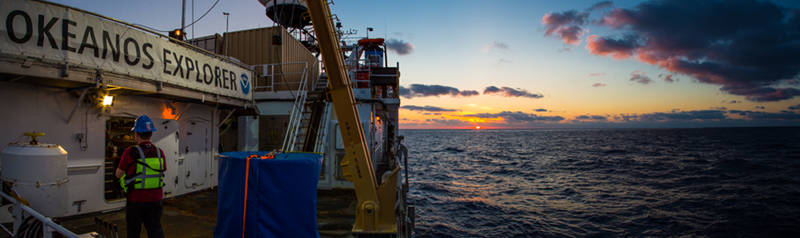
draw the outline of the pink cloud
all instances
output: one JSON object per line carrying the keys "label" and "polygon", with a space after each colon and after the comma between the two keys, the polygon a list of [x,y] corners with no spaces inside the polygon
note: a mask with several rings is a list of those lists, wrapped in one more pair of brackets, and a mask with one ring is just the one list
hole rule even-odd
{"label": "pink cloud", "polygon": [[[610,36],[589,35],[586,39],[586,48],[591,54],[611,57],[618,60],[631,58],[667,70],[670,74],[663,78],[667,82],[674,82],[677,75],[685,75],[702,83],[718,85],[723,92],[742,96],[752,101],[778,101],[800,97],[800,88],[793,86],[800,74],[800,61],[796,60],[800,52],[800,45],[795,42],[800,32],[800,8],[785,6],[769,1],[702,1],[700,5],[695,1],[670,1],[646,0],[630,8],[614,9],[598,19],[590,19],[587,11],[572,10],[546,15],[543,21],[548,30],[546,35],[557,35],[570,45],[580,41],[570,38],[579,32],[565,28],[574,27],[588,33],[587,25],[593,23],[610,28],[618,35]],[[644,83],[650,81],[640,77],[634,81]]]}
{"label": "pink cloud", "polygon": [[634,42],[623,40],[610,39],[606,38],[602,38],[596,35],[592,35],[586,38],[587,43],[585,48],[592,54],[598,55],[609,56],[615,59],[621,60],[630,58],[633,54],[636,46]]}

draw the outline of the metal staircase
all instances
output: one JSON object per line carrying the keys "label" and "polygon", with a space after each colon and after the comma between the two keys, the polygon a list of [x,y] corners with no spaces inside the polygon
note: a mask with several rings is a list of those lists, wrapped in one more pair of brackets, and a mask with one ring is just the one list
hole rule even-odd
{"label": "metal staircase", "polygon": [[327,127],[330,110],[330,106],[325,97],[328,82],[327,78],[323,75],[312,85],[311,89],[307,91],[299,92],[298,95],[302,93],[302,100],[296,100],[293,109],[288,130],[284,142],[283,151],[300,151],[321,152],[323,149],[324,141],[326,137],[325,131]]}

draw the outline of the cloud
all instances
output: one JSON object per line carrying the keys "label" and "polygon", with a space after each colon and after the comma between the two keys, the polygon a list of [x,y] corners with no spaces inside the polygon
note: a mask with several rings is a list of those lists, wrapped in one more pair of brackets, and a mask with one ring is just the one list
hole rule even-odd
{"label": "cloud", "polygon": [[474,90],[464,90],[460,92],[459,93],[460,96],[468,97],[472,96],[476,96],[480,94],[478,91]]}
{"label": "cloud", "polygon": [[587,21],[589,16],[588,12],[581,12],[574,10],[552,13],[548,13],[544,15],[541,21],[544,26],[545,24],[545,36],[551,36],[556,35],[562,39],[567,44],[576,45],[580,43],[580,37],[585,33],[582,27]]}
{"label": "cloud", "polygon": [[608,8],[614,7],[612,1],[602,1],[597,3],[596,3],[586,10],[591,12],[591,11],[603,9]]}
{"label": "cloud", "polygon": [[454,96],[461,96],[466,97],[475,96],[479,95],[478,91],[472,90],[466,90],[462,91],[456,88],[447,86],[438,85],[411,84],[408,88],[400,86],[399,92],[400,96],[408,98],[418,97],[439,96],[447,95]]}
{"label": "cloud", "polygon": [[591,86],[594,87],[603,87],[607,86],[607,84],[598,82],[599,83],[595,83]]}
{"label": "cloud", "polygon": [[787,108],[790,110],[800,110],[800,104],[796,104],[798,105],[790,106]]}
{"label": "cloud", "polygon": [[743,101],[734,100],[732,100],[727,103],[734,104],[740,103]]}
{"label": "cloud", "polygon": [[[785,86],[781,82],[798,80],[800,73],[800,41],[800,9],[784,7],[769,1],[669,1],[649,0],[628,9],[620,8],[605,14],[599,24],[615,30],[617,36],[588,36],[586,47],[590,53],[620,59],[632,58],[664,69],[675,75],[685,75],[707,84],[720,85],[720,90],[730,94],[743,96],[748,100],[757,102],[786,100],[800,96],[800,90],[795,86]],[[542,19],[547,27],[546,35],[558,34],[569,26],[583,27],[591,21],[586,13],[573,10],[557,14],[549,13]],[[565,43],[576,44],[578,35],[566,34]]]}
{"label": "cloud", "polygon": [[502,42],[498,42],[497,41],[493,42],[493,48],[498,49],[504,50],[508,50],[509,48],[508,44]]}
{"label": "cloud", "polygon": [[606,75],[606,73],[600,72],[596,73],[591,73],[590,72],[589,77],[593,77],[602,76]]}
{"label": "cloud", "polygon": [[507,59],[502,58],[498,60],[498,63],[512,63],[512,62],[511,60],[507,60]]}
{"label": "cloud", "polygon": [[552,12],[545,14],[541,20],[541,22],[545,27],[545,36],[556,36],[562,39],[567,44],[576,45],[580,43],[580,37],[588,30],[583,27],[589,23],[589,16],[593,11],[611,7],[612,3],[609,1],[603,1],[595,4],[584,11],[570,10],[562,12]]}
{"label": "cloud", "polygon": [[634,51],[640,46],[639,39],[633,35],[628,35],[621,38],[603,37],[596,35],[591,35],[586,39],[587,43],[585,47],[591,54],[607,56],[620,60],[630,58],[635,53]]}
{"label": "cloud", "polygon": [[531,93],[526,90],[517,88],[518,89],[514,89],[509,87],[500,87],[500,88],[493,86],[489,86],[484,89],[483,94],[486,95],[501,95],[507,97],[519,97],[538,98],[542,98],[543,95],[535,93]]}
{"label": "cloud", "polygon": [[652,82],[652,80],[648,77],[646,76],[644,72],[639,71],[635,71],[631,73],[631,78],[628,80],[633,81],[642,84],[648,84]]}
{"label": "cloud", "polygon": [[413,97],[413,94],[410,89],[405,87],[401,85],[398,90],[399,95],[405,97]]}
{"label": "cloud", "polygon": [[407,55],[413,52],[414,48],[414,46],[410,43],[401,40],[395,39],[390,39],[385,42],[388,49],[398,54],[399,55]]}
{"label": "cloud", "polygon": [[676,109],[669,112],[657,112],[638,114],[597,115],[583,115],[575,116],[573,120],[566,120],[561,116],[545,116],[517,111],[505,111],[494,113],[483,113],[460,115],[451,114],[444,116],[439,112],[424,112],[436,117],[419,120],[413,120],[401,119],[401,127],[434,128],[471,128],[477,125],[487,128],[624,128],[666,128],[751,126],[800,126],[800,112],[793,111],[770,112],[742,110],[727,110],[723,106],[709,110],[699,110],[683,111]]}
{"label": "cloud", "polygon": [[471,123],[464,121],[456,119],[427,119],[426,121],[437,124],[448,126],[464,126],[471,125]]}
{"label": "cloud", "polygon": [[781,120],[800,121],[800,114],[786,111],[777,113],[755,111],[737,110],[725,110],[721,108],[720,109],[683,111],[678,110],[671,112],[659,112],[640,114],[621,114],[614,118],[618,120],[626,122],[673,122],[678,121],[682,122],[693,121],[732,121],[739,120],[726,115],[736,115],[748,120]]}
{"label": "cloud", "polygon": [[800,114],[788,111],[784,111],[776,113],[755,111],[735,110],[729,110],[728,113],[736,114],[752,120],[788,120],[793,121],[800,120]]}
{"label": "cloud", "polygon": [[674,75],[672,74],[668,74],[664,76],[663,79],[665,82],[672,83],[678,80],[673,78]]}
{"label": "cloud", "polygon": [[548,110],[544,108],[537,108],[539,109],[535,109],[534,111],[539,112],[547,112]]}
{"label": "cloud", "polygon": [[758,105],[754,107],[757,109],[765,110],[766,108],[767,107],[763,106]]}
{"label": "cloud", "polygon": [[427,106],[405,105],[400,107],[403,109],[414,111],[418,111],[437,112],[450,112],[459,111],[455,109],[449,109],[433,106]]}
{"label": "cloud", "polygon": [[519,111],[514,112],[510,111],[503,111],[499,113],[487,113],[471,114],[461,115],[464,117],[490,118],[503,118],[507,122],[511,123],[518,122],[532,122],[543,121],[556,122],[564,120],[564,118],[560,116],[541,116],[534,114],[526,113]]}
{"label": "cloud", "polygon": [[574,118],[577,120],[591,120],[604,121],[608,119],[604,116],[598,115],[581,115]]}
{"label": "cloud", "polygon": [[507,43],[496,41],[491,42],[493,43],[487,44],[480,50],[485,53],[486,53],[490,52],[494,50],[509,50],[510,47],[509,46]]}
{"label": "cloud", "polygon": [[721,110],[696,110],[692,111],[683,111],[663,112],[659,112],[640,114],[622,114],[617,117],[618,120],[625,121],[645,121],[649,122],[658,121],[680,121],[703,120],[721,120],[726,119],[725,111]]}

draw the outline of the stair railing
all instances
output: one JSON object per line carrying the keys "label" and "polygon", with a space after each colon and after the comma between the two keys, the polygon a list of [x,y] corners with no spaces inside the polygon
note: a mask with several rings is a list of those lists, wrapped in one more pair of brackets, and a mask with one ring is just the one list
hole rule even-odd
{"label": "stair railing", "polygon": [[284,138],[284,140],[281,149],[283,151],[295,151],[295,143],[298,131],[300,130],[302,118],[303,113],[305,109],[306,98],[307,94],[307,83],[309,68],[306,62],[304,66],[301,78],[300,84],[297,91],[290,116],[290,118]]}
{"label": "stair railing", "polygon": [[328,131],[328,127],[330,123],[330,116],[332,105],[331,103],[326,103],[324,111],[323,116],[320,121],[320,128],[317,132],[314,149],[314,151],[319,153],[324,152],[325,141],[327,140]]}

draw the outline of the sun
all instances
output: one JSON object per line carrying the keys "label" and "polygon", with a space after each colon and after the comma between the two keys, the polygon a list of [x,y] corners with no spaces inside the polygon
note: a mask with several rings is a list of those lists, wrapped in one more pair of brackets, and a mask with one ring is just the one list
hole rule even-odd
{"label": "sun", "polygon": [[476,125],[475,128],[477,130],[481,129],[481,127]]}

